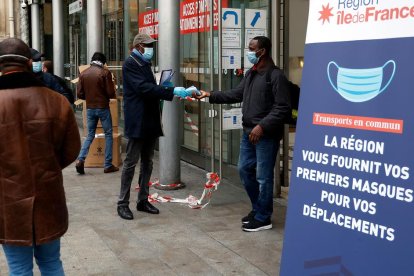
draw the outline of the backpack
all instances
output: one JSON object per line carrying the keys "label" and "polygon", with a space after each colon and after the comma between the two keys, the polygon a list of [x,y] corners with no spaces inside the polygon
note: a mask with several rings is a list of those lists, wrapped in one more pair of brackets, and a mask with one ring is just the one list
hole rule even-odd
{"label": "backpack", "polygon": [[[298,109],[300,94],[300,87],[289,80],[287,78],[288,84],[288,90],[290,95],[291,101],[292,112],[290,117],[287,123],[289,124],[296,125],[297,119]],[[266,72],[266,83],[270,94],[272,91],[271,79],[271,75],[274,69],[279,69],[279,67],[275,66],[274,66]]]}

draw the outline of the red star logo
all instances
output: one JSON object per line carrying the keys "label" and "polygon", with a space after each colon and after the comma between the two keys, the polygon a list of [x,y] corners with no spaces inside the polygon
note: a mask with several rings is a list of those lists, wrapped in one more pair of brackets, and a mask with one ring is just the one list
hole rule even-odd
{"label": "red star logo", "polygon": [[329,2],[326,6],[322,5],[322,11],[319,11],[319,12],[321,15],[319,19],[317,20],[323,20],[323,25],[327,20],[330,24],[330,17],[334,15],[333,14],[332,11],[333,7],[329,7]]}

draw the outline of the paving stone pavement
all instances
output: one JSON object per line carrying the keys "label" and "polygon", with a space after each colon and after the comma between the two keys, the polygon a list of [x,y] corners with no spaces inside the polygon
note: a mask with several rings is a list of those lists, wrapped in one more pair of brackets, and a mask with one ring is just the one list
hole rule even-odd
{"label": "paving stone pavement", "polygon": [[[250,211],[250,204],[244,189],[238,183],[233,183],[227,179],[223,179],[210,204],[202,210],[194,210],[184,205],[176,203],[155,203],[160,210],[160,215],[152,215],[136,211],[135,204],[137,193],[132,190],[130,207],[134,214],[134,220],[128,221],[119,218],[116,211],[116,203],[119,192],[121,171],[110,174],[104,174],[102,169],[86,169],[86,175],[77,175],[73,164],[63,171],[70,220],[68,232],[62,237],[62,259],[66,275],[70,276],[97,275],[279,275],[279,268],[283,239],[286,204],[285,200],[274,201],[273,229],[254,233],[242,232],[240,219]],[[200,197],[206,180],[205,171],[182,161],[181,171],[182,181],[188,186],[184,189],[176,191],[159,191],[151,188],[150,193],[157,192],[161,195],[171,195],[178,198],[186,198],[189,194]],[[8,271],[3,252],[0,249],[0,275],[7,275]],[[158,153],[156,153],[152,178],[158,177]],[[34,276],[40,274],[35,264]],[[137,183],[138,168],[133,183]]]}

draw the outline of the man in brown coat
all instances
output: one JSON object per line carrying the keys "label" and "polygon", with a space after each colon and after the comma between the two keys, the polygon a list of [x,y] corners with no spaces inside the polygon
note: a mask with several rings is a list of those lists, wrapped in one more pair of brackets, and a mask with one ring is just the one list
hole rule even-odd
{"label": "man in brown coat", "polygon": [[10,275],[32,275],[34,255],[42,275],[64,275],[62,264],[60,258],[60,238],[68,229],[68,214],[63,183],[62,169],[69,165],[75,160],[80,148],[80,141],[79,132],[73,112],[65,97],[47,88],[37,80],[31,71],[32,65],[30,49],[23,41],[15,38],[10,38],[0,42],[0,160],[0,239],[9,267]]}
{"label": "man in brown coat", "polygon": [[112,120],[109,105],[110,99],[115,99],[116,97],[114,85],[111,72],[105,68],[106,58],[104,54],[96,51],[91,58],[91,66],[80,74],[77,86],[77,92],[78,98],[86,100],[86,109],[88,134],[77,159],[76,169],[79,174],[84,174],[84,163],[90,147],[94,139],[97,126],[99,120],[101,121],[105,136],[105,156],[104,173],[110,173],[118,171],[120,169],[112,164],[112,150],[113,146],[112,125]]}

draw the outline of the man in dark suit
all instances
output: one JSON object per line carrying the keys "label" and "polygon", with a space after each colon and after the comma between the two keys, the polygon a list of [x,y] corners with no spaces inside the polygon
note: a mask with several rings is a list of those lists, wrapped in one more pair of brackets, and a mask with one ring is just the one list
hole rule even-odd
{"label": "man in dark suit", "polygon": [[125,158],[122,173],[120,194],[117,206],[117,212],[121,218],[129,220],[133,219],[133,215],[129,207],[129,203],[131,183],[134,175],[136,165],[141,157],[139,182],[140,188],[138,196],[137,210],[153,214],[158,214],[159,210],[148,202],[149,189],[148,184],[151,176],[153,165],[152,159],[157,138],[163,135],[161,124],[161,119],[160,100],[165,100],[172,101],[175,95],[182,98],[192,95],[192,90],[181,87],[172,87],[157,85],[151,67],[151,60],[153,56],[153,46],[156,41],[147,34],[137,34],[133,41],[133,49],[130,56],[125,61],[123,67],[123,86],[125,129],[125,135],[128,139]]}

